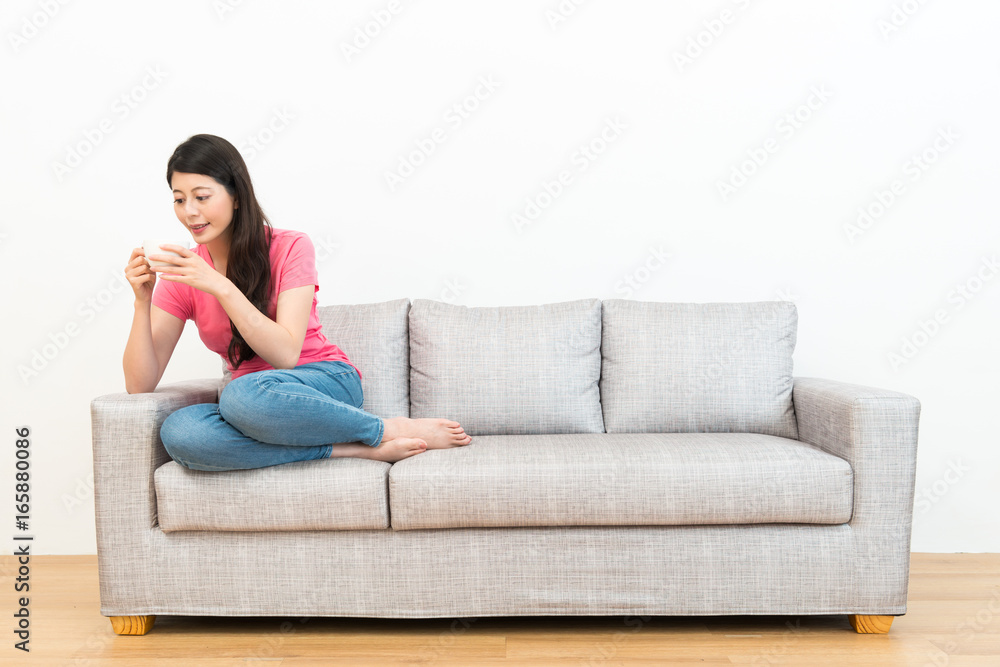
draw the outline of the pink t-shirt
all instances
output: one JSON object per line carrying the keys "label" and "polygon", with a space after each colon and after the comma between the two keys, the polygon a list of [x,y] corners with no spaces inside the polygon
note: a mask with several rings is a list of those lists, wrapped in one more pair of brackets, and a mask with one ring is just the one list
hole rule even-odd
{"label": "pink t-shirt", "polygon": [[[360,378],[361,373],[340,348],[328,340],[323,333],[317,315],[318,274],[315,264],[315,249],[307,234],[297,231],[273,228],[273,236],[270,248],[270,258],[272,277],[268,316],[274,321],[278,293],[288,289],[311,284],[315,286],[311,311],[301,352],[297,365],[326,360],[344,361],[356,369]],[[249,373],[274,368],[258,355],[242,363],[238,369],[233,370],[227,358],[228,346],[232,339],[229,316],[214,296],[185,284],[162,278],[158,277],[151,303],[183,320],[194,320],[204,345],[221,356],[234,379]],[[192,250],[214,268],[210,253],[204,244],[197,244]]]}

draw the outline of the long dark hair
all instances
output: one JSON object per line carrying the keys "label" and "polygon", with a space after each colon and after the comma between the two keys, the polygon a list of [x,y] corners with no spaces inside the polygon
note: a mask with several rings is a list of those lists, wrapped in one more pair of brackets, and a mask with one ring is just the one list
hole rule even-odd
{"label": "long dark hair", "polygon": [[[273,228],[256,198],[246,163],[237,149],[227,140],[211,134],[199,134],[192,136],[178,146],[168,161],[167,170],[167,183],[172,186],[172,177],[175,172],[200,174],[209,176],[225,187],[228,193],[237,204],[231,223],[232,233],[226,270],[226,275],[257,309],[270,318],[268,311],[271,283],[270,246]],[[233,369],[237,369],[243,362],[257,356],[230,318],[232,338],[227,351],[228,360]]]}

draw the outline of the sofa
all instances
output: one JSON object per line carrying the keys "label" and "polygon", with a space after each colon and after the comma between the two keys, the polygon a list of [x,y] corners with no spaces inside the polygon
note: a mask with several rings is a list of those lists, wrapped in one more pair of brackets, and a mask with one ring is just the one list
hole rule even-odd
{"label": "sofa", "polygon": [[907,394],[827,379],[793,376],[792,356],[797,336],[797,308],[792,302],[672,303],[587,299],[531,306],[469,307],[422,299],[318,307],[323,332],[363,371],[364,409],[379,416],[442,417],[458,420],[473,439],[468,446],[422,452],[392,464],[359,458],[332,458],[247,470],[208,472],[188,469],[169,459],[158,434],[165,417],[182,406],[219,401],[229,376],[168,383],[149,393],[103,395],[91,401],[101,611],[118,634],[145,634],[158,615],[418,618],[541,615],[845,615],[856,632],[887,633],[894,616],[905,614],[920,402]]}

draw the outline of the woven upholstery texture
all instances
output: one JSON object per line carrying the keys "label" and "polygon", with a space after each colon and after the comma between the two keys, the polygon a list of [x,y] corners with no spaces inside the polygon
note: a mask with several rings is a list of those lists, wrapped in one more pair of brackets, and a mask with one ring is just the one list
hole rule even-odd
{"label": "woven upholstery texture", "polygon": [[687,525],[781,523],[839,524],[850,520],[853,488],[851,467],[844,459],[802,442],[758,434],[698,433],[694,434],[607,434],[480,436],[469,446],[446,450],[433,450],[396,462],[389,471],[389,492],[393,529],[585,525]]}
{"label": "woven upholstery texture", "polygon": [[[111,393],[91,400],[95,512],[102,615],[352,616],[406,618],[538,615],[903,614],[906,608],[920,402],[907,394],[820,378],[792,377],[788,407],[782,397],[786,357],[794,347],[794,320],[787,304],[709,312],[710,327],[689,312],[684,336],[661,329],[676,313],[594,300],[481,311],[400,301],[320,309],[326,335],[363,369],[367,408],[378,414],[462,418],[475,439],[469,447],[428,451],[392,465],[363,460],[315,460],[250,471],[199,474],[173,464],[158,437],[165,417],[184,406],[216,401],[226,380],[218,377],[159,385],[153,393]],[[696,358],[711,366],[714,353],[733,386],[716,386],[701,409],[690,402],[698,390]],[[655,400],[644,402],[621,376],[631,366]],[[694,369],[694,388],[681,402],[671,396]],[[745,365],[740,346],[757,351],[768,363]],[[740,327],[753,325],[760,334],[739,339]],[[656,361],[662,350],[678,365]],[[642,370],[642,357],[658,367]],[[692,414],[677,413],[687,400]],[[719,391],[738,406],[722,404]]]}
{"label": "woven upholstery texture", "polygon": [[459,422],[469,435],[547,434],[552,433],[599,433],[604,432],[598,383],[601,370],[601,301],[589,299],[536,306],[468,307],[417,298],[410,309],[410,417],[443,417]]}
{"label": "woven upholstery texture", "polygon": [[601,400],[607,433],[744,432],[797,438],[796,424],[792,400],[792,353],[796,344],[797,312],[794,303],[777,301],[741,303],[664,303],[613,299],[603,301]]}
{"label": "woven upholstery texture", "polygon": [[172,461],[160,466],[154,474],[160,528],[164,531],[198,530],[269,531],[370,529],[389,528],[389,516],[387,488],[388,463],[352,457],[339,457],[324,460],[302,461],[261,468],[215,472],[188,469]]}

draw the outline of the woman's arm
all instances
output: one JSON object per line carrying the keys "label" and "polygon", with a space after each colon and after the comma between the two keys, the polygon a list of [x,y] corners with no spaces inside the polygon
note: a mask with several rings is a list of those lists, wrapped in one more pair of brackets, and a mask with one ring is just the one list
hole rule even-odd
{"label": "woman's arm", "polygon": [[151,302],[136,300],[134,306],[135,310],[132,325],[123,356],[123,367],[126,392],[130,394],[149,392],[154,391],[159,368],[154,346],[151,327]]}
{"label": "woman's arm", "polygon": [[226,279],[225,283],[215,296],[246,341],[261,358],[276,369],[290,369],[296,366],[300,357],[315,290],[313,284],[285,290],[279,293],[276,308],[276,322],[262,314],[230,280]]}
{"label": "woman's arm", "polygon": [[152,255],[149,259],[169,261],[170,265],[155,266],[150,268],[165,280],[186,284],[215,297],[252,350],[267,363],[277,369],[291,369],[297,365],[301,352],[315,291],[314,283],[281,291],[276,301],[276,321],[269,318],[247,299],[231,280],[208,265],[202,257],[189,249],[173,244],[165,244],[160,247],[179,254],[180,258],[164,255]]}

